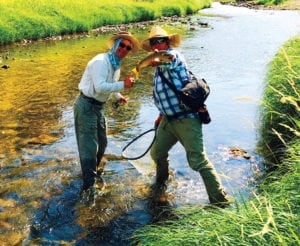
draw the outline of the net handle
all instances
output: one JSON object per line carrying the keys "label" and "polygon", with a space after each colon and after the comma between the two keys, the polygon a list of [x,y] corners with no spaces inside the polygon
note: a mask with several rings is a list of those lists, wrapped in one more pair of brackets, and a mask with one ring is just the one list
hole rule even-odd
{"label": "net handle", "polygon": [[[136,137],[132,139],[129,143],[124,146],[122,150],[122,157],[128,160],[136,160],[141,158],[149,151],[153,144],[155,140],[156,136],[156,128],[152,128],[142,133]],[[126,149],[138,139],[140,138],[151,131],[155,131],[155,134],[152,141],[148,147],[145,151],[145,152],[138,156],[134,157],[126,157],[124,153]]]}

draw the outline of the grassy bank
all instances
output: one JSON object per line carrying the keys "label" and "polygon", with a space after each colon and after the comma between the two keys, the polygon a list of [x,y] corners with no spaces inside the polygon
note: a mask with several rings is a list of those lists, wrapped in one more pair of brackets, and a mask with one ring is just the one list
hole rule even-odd
{"label": "grassy bank", "polygon": [[282,165],[282,160],[286,157],[287,151],[286,151],[295,139],[300,136],[300,105],[299,107],[300,99],[300,47],[299,38],[292,40],[283,47],[273,61],[269,70],[268,77],[268,82],[264,90],[263,103],[261,109],[261,119],[259,149],[264,156],[266,161],[266,166],[270,168],[275,168]]}
{"label": "grassy bank", "polygon": [[210,0],[179,0],[175,1],[167,0],[163,1],[155,0],[116,0],[112,1],[108,0],[87,0],[83,1],[63,0],[34,0],[30,1],[16,0],[0,0],[0,45],[6,44],[26,39],[38,39],[58,35],[70,34],[87,31],[100,26],[152,20],[163,16],[184,15],[195,13],[197,10],[210,6]]}
{"label": "grassy bank", "polygon": [[283,9],[296,10],[300,10],[300,1],[298,0],[220,0],[220,2],[225,3],[233,3],[234,5],[252,8],[267,9],[274,9],[278,10]]}
{"label": "grassy bank", "polygon": [[[243,245],[300,245],[299,217],[300,201],[299,193],[300,179],[300,141],[299,137],[300,129],[299,115],[300,87],[300,36],[286,43],[276,56],[270,66],[263,98],[262,111],[262,126],[261,137],[269,141],[268,147],[272,152],[281,161],[277,163],[277,169],[267,174],[263,179],[252,199],[243,203],[238,203],[231,207],[223,210],[214,208],[195,206],[183,207],[172,212],[181,219],[167,221],[156,224],[149,225],[137,231],[135,238],[141,245]],[[278,152],[277,142],[284,142],[284,148]],[[276,117],[272,117],[275,113]]]}
{"label": "grassy bank", "polygon": [[269,6],[282,4],[283,3],[287,1],[288,0],[258,0],[254,2],[258,3],[256,4],[261,4]]}

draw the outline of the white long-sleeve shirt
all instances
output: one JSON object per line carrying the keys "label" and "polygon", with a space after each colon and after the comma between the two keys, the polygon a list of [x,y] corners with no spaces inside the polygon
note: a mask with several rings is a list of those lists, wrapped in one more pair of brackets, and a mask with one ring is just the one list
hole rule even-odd
{"label": "white long-sleeve shirt", "polygon": [[117,100],[121,96],[120,92],[124,90],[124,81],[118,81],[120,77],[120,68],[114,72],[113,68],[111,64],[107,53],[103,53],[99,54],[90,60],[87,65],[80,82],[78,86],[79,90],[85,95],[89,97],[93,98],[101,102],[106,102],[109,97],[112,92]]}

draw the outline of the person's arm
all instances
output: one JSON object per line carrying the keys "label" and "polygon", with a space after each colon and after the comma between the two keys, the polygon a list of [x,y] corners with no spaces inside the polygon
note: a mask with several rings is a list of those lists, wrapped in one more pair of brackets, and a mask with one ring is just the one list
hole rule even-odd
{"label": "person's arm", "polygon": [[[113,79],[112,72],[110,69],[110,64],[104,60],[96,60],[95,62],[88,67],[90,74],[92,78],[94,88],[97,94],[98,93],[102,93],[119,92],[123,90],[124,90],[125,86],[123,81],[112,81]],[[111,78],[111,81],[107,81],[107,78]]]}

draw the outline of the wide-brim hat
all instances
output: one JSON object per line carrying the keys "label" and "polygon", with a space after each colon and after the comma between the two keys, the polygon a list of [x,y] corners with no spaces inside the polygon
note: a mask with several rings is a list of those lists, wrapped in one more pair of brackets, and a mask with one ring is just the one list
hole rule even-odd
{"label": "wide-brim hat", "polygon": [[119,38],[125,39],[130,41],[132,45],[132,50],[131,50],[133,53],[137,51],[139,48],[140,44],[138,40],[129,32],[123,31],[122,31],[118,33],[113,35],[108,41],[109,48],[111,48],[113,45],[115,40]]}
{"label": "wide-brim hat", "polygon": [[180,35],[176,33],[172,34],[168,34],[166,30],[165,30],[159,26],[153,26],[151,30],[148,38],[142,41],[142,48],[147,51],[152,51],[150,44],[150,39],[163,37],[168,38],[170,47],[178,47],[180,44],[181,40]]}

